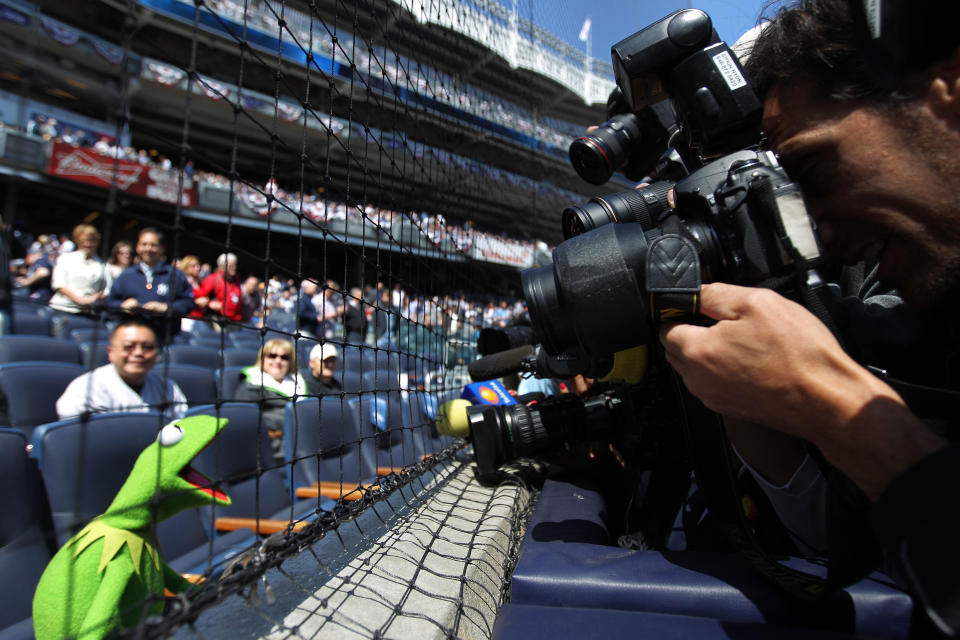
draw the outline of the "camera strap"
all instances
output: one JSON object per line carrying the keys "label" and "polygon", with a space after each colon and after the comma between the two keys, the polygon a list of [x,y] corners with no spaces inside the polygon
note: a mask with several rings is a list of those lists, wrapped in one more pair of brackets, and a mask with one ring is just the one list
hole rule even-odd
{"label": "camera strap", "polygon": [[759,544],[746,520],[730,459],[730,447],[721,416],[707,409],[686,387],[674,371],[674,379],[680,395],[680,407],[685,439],[699,489],[704,493],[709,508],[719,529],[750,566],[789,596],[797,610],[810,627],[854,632],[855,628],[855,613],[851,596],[831,581],[792,568],[776,561]]}
{"label": "camera strap", "polygon": [[698,248],[691,239],[679,234],[669,233],[655,238],[650,242],[647,253],[646,272],[646,288],[650,297],[650,311],[653,322],[657,327],[664,321],[685,320],[695,315],[699,309],[699,296],[701,284],[701,271]]}

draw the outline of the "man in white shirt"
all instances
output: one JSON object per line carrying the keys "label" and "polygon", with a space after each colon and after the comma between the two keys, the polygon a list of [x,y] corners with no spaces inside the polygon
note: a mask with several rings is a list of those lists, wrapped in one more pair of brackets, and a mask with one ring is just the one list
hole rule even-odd
{"label": "man in white shirt", "polygon": [[174,420],[183,416],[187,408],[186,398],[178,386],[172,381],[152,372],[159,353],[157,339],[153,330],[142,318],[131,318],[124,321],[111,332],[110,341],[107,350],[109,363],[82,375],[72,381],[58,400],[56,407],[59,418],[64,419],[88,412],[128,411],[133,412],[161,411],[167,420]]}

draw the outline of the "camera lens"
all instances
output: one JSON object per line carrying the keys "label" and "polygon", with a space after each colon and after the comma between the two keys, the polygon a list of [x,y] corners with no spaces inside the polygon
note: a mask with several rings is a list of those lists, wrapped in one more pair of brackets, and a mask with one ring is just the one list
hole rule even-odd
{"label": "camera lens", "polygon": [[577,139],[570,145],[569,152],[570,161],[580,177],[593,184],[598,185],[605,183],[619,167],[626,163],[630,154],[631,146],[640,141],[640,119],[633,113],[616,115],[601,125],[593,132]]}
{"label": "camera lens", "polygon": [[577,349],[592,355],[606,355],[648,342],[648,310],[644,288],[648,241],[640,225],[603,225],[566,241],[555,248],[553,265],[526,270],[521,274],[523,294],[528,305],[531,321],[545,351],[552,356]]}
{"label": "camera lens", "polygon": [[669,181],[660,181],[643,188],[627,190],[593,198],[583,205],[574,205],[565,209],[562,214],[562,228],[564,237],[568,239],[600,226],[610,223],[631,222],[638,222],[644,230],[654,228],[661,213],[669,208],[667,196],[674,184]]}

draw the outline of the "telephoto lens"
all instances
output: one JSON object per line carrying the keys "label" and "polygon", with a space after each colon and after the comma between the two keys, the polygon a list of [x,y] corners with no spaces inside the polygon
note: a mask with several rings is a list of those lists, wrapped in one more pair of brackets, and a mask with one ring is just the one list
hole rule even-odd
{"label": "telephoto lens", "polygon": [[610,223],[637,222],[645,231],[655,227],[661,213],[669,209],[668,195],[675,183],[668,181],[659,181],[642,188],[623,191],[592,198],[583,205],[571,205],[562,212],[562,230],[566,240],[600,226]]}
{"label": "telephoto lens", "polygon": [[641,124],[639,119],[633,112],[613,116],[588,135],[578,138],[571,143],[569,150],[570,162],[580,177],[592,184],[599,185],[603,184],[611,178],[614,172],[628,161],[633,145],[639,143],[641,135]]}

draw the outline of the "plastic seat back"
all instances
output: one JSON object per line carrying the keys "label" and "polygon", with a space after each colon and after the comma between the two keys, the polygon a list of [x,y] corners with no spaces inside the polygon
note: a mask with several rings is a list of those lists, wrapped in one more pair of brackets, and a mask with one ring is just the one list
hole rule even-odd
{"label": "plastic seat back", "polygon": [[13,362],[36,361],[44,361],[74,363],[80,363],[80,356],[76,345],[47,336],[14,335],[0,337],[0,364]]}
{"label": "plastic seat back", "polygon": [[376,474],[373,462],[368,456],[362,456],[356,416],[347,402],[331,396],[320,398],[304,398],[288,405],[285,419],[284,436],[287,460],[289,464],[294,486],[308,486],[320,481],[342,481],[347,484],[370,479]]}
{"label": "plastic seat back", "polygon": [[164,360],[173,364],[188,364],[206,367],[209,369],[214,369],[220,366],[220,353],[217,348],[201,346],[178,344],[174,344],[167,347],[164,352]]}
{"label": "plastic seat back", "polygon": [[6,426],[15,428],[29,435],[37,425],[58,420],[55,403],[63,393],[69,383],[86,371],[82,365],[63,362],[17,362],[0,365],[0,392],[5,400],[7,417]]}
{"label": "plastic seat back", "polygon": [[35,430],[33,436],[33,456],[37,459],[49,500],[54,528],[58,544],[62,545],[90,520],[105,511],[128,476],[139,454],[154,441],[160,428],[166,423],[159,413],[141,413],[127,412],[96,414],[42,425]]}
{"label": "plastic seat back", "polygon": [[26,450],[27,442],[23,434],[15,430],[0,428],[0,485],[3,489],[0,499],[0,559],[0,570],[6,577],[0,584],[0,596],[4,605],[0,608],[0,630],[30,617],[33,592],[43,571],[52,556],[53,546],[49,528],[49,515],[41,478],[33,460],[29,458]]}
{"label": "plastic seat back", "polygon": [[225,367],[233,367],[237,366],[244,367],[254,365],[258,356],[259,350],[256,348],[250,349],[246,348],[230,347],[223,350],[223,362]]}
{"label": "plastic seat back", "polygon": [[[213,443],[198,455],[193,466],[213,481],[222,483],[223,489],[231,498],[231,506],[217,508],[217,516],[269,518],[274,513],[290,505],[289,488],[283,469],[275,466],[273,452],[267,430],[262,423],[259,406],[255,403],[227,402],[219,406],[209,405],[192,408],[187,415],[205,414],[228,419],[228,424]],[[210,512],[202,509],[201,515]]]}
{"label": "plastic seat back", "polygon": [[12,325],[13,333],[19,335],[27,335],[50,336],[50,321],[49,317],[37,314],[19,313],[15,311],[12,321]]}
{"label": "plastic seat back", "polygon": [[210,368],[195,365],[183,364],[162,364],[155,367],[154,372],[161,376],[169,376],[183,392],[191,406],[215,403],[217,398],[217,392],[214,373]]}

